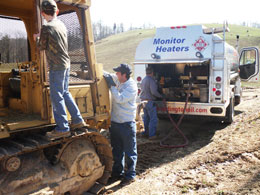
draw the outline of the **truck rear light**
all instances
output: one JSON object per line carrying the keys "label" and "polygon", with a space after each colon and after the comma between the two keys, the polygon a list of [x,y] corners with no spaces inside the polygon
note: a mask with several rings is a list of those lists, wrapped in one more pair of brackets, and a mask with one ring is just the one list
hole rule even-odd
{"label": "truck rear light", "polygon": [[216,81],[219,82],[221,82],[221,77],[217,76],[219,77],[216,77]]}
{"label": "truck rear light", "polygon": [[216,84],[216,89],[220,89],[221,88],[221,84],[217,83],[219,84]]}
{"label": "truck rear light", "polygon": [[139,76],[137,78],[138,83],[139,82],[143,79]]}
{"label": "truck rear light", "polygon": [[214,93],[216,90],[216,88],[211,89],[213,90]]}
{"label": "truck rear light", "polygon": [[212,107],[210,110],[211,113],[216,114],[221,114],[223,111],[223,109],[218,107]]}
{"label": "truck rear light", "polygon": [[218,90],[214,93],[218,96],[222,95],[221,94],[221,91]]}
{"label": "truck rear light", "polygon": [[141,89],[138,89],[138,95],[140,95],[141,91]]}
{"label": "truck rear light", "polygon": [[187,28],[187,26],[173,26],[169,28],[173,29],[176,29]]}

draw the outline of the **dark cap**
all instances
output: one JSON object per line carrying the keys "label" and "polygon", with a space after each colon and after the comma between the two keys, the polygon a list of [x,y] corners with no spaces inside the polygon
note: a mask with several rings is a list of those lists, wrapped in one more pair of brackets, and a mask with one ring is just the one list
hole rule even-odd
{"label": "dark cap", "polygon": [[117,67],[112,69],[116,72],[121,72],[122,74],[126,74],[125,73],[130,75],[132,73],[131,70],[130,66],[127,64],[121,64]]}
{"label": "dark cap", "polygon": [[47,13],[49,12],[53,12],[54,10],[54,13],[57,9],[57,5],[55,1],[53,0],[43,0],[42,5],[41,3],[41,8],[43,12]]}

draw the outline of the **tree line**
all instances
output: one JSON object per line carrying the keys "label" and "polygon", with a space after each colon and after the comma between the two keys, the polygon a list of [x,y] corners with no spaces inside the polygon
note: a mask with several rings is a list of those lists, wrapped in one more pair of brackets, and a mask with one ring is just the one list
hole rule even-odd
{"label": "tree line", "polygon": [[[12,35],[0,33],[0,62],[5,63],[14,63],[19,62],[28,61],[29,56],[28,47],[28,42],[27,38],[25,34],[18,31],[17,31],[14,36],[12,33]],[[123,23],[118,24],[114,23],[114,25],[112,26],[105,25],[101,20],[97,22],[94,22],[92,25],[93,33],[95,42],[96,41],[103,39],[111,35],[125,32],[126,31],[138,29],[138,28],[130,26],[127,30]],[[72,41],[68,43],[69,45],[69,50],[75,50],[82,47],[83,42],[82,41],[82,33],[80,28],[79,27],[75,29],[74,28],[73,32],[68,32],[68,36],[69,40],[73,40],[73,43]],[[153,26],[144,24],[141,28],[145,29],[146,28],[152,28]]]}
{"label": "tree line", "polygon": [[107,37],[111,35],[121,33],[125,31],[124,24],[122,23],[118,24],[114,23],[113,27],[103,24],[104,23],[100,20],[101,21],[95,22],[92,25],[93,33],[95,41],[97,41]]}
{"label": "tree line", "polygon": [[21,61],[27,61],[28,59],[28,45],[27,40],[22,34],[18,33],[16,33],[16,35],[12,37],[10,35],[6,34],[0,34],[0,61],[3,63],[13,63]]}

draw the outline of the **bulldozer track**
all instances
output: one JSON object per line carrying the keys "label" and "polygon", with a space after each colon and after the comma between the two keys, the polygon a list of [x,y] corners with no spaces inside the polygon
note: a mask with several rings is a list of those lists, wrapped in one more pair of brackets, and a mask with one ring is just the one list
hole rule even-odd
{"label": "bulldozer track", "polygon": [[0,147],[0,160],[3,160],[9,158],[13,156],[17,156],[22,154],[31,152],[42,149],[59,144],[65,143],[69,140],[82,136],[83,135],[74,135],[70,137],[52,141],[48,140],[45,136],[39,133],[32,133],[34,134],[26,135],[19,135],[19,137],[9,138],[5,140],[1,140]]}
{"label": "bulldozer track", "polygon": [[[105,166],[105,170],[103,176],[99,180],[99,182],[105,184],[110,176],[111,174],[113,161],[112,152],[110,145],[107,139],[98,132],[94,130],[89,130],[87,131],[83,129],[72,132],[72,137],[70,137],[52,141],[48,140],[43,134],[39,133],[35,133],[27,135],[20,135],[16,137],[6,139],[1,141],[0,146],[0,162],[3,166],[7,160],[13,157],[18,157],[23,154],[33,152],[38,150],[47,149],[54,146],[57,146],[57,148],[62,148],[62,146],[67,144],[76,139],[84,137],[91,141],[94,145],[101,162]],[[56,164],[61,155],[62,149],[57,151],[59,152],[55,156]],[[46,156],[48,160],[52,159]]]}

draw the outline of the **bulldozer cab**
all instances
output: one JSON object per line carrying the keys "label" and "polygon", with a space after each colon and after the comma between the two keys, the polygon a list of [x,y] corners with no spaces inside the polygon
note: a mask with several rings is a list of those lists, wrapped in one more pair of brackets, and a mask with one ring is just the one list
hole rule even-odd
{"label": "bulldozer cab", "polygon": [[[33,34],[39,33],[44,22],[41,16],[40,11],[41,0],[14,0],[10,1],[0,1],[0,51],[1,55],[0,76],[0,138],[8,137],[14,132],[45,126],[53,126],[54,122],[49,92],[48,66],[44,51],[39,51],[33,38]],[[106,83],[103,78],[103,69],[101,64],[97,64],[94,47],[94,39],[91,26],[89,6],[91,5],[90,0],[83,0],[75,2],[70,0],[65,0],[61,1],[56,1],[59,11],[58,19],[62,21],[67,28],[68,38],[68,48],[71,61],[70,74],[70,84],[69,89],[79,108],[84,119],[92,125],[101,126],[109,119],[109,94]],[[20,32],[24,28],[24,34]]]}
{"label": "bulldozer cab", "polygon": [[[10,1],[0,1],[0,51],[1,55],[0,70],[0,194],[30,194],[38,191],[41,194],[81,194],[86,191],[97,182],[104,185],[110,176],[112,169],[112,152],[109,141],[98,131],[102,128],[107,128],[110,122],[109,117],[110,104],[108,87],[104,78],[102,65],[96,62],[94,42],[90,18],[90,0],[56,0],[59,11],[58,19],[62,21],[67,28],[68,42],[68,50],[71,62],[70,73],[69,90],[79,108],[82,116],[88,126],[77,129],[71,132],[71,136],[54,140],[48,140],[45,133],[55,128],[50,97],[48,65],[44,51],[39,51],[32,36],[39,33],[44,22],[40,13],[41,0],[12,0]],[[72,117],[68,115],[68,121]]]}

